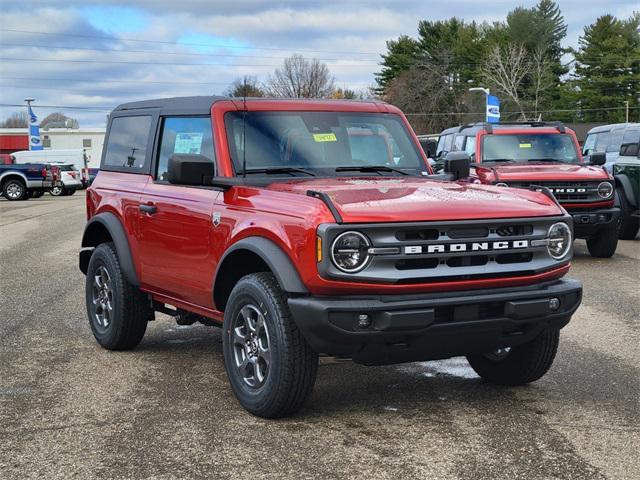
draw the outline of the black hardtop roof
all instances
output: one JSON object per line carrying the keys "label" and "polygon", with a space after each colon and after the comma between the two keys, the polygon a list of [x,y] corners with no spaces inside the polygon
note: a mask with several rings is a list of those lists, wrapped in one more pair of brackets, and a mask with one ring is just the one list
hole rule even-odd
{"label": "black hardtop roof", "polygon": [[440,133],[441,136],[449,134],[462,133],[469,136],[473,135],[482,130],[486,130],[490,133],[494,130],[500,130],[512,128],[556,128],[561,133],[565,133],[565,125],[561,122],[539,122],[535,121],[529,122],[521,122],[516,121],[512,122],[491,123],[483,122],[470,123],[448,128],[444,130]]}
{"label": "black hardtop roof", "polygon": [[[125,103],[117,106],[112,112],[121,112],[133,110],[152,109],[158,109],[168,111],[174,111],[187,112],[193,114],[208,114],[213,104],[218,101],[228,101],[242,102],[243,100],[278,101],[285,101],[289,100],[304,101],[305,99],[288,98],[250,97],[243,98],[239,97],[213,96],[185,96],[183,97],[174,97],[154,99]],[[378,100],[346,100],[324,99],[330,102],[373,103],[386,103]],[[311,101],[320,101],[323,99],[306,99]]]}
{"label": "black hardtop roof", "polygon": [[640,123],[630,122],[628,123],[619,123],[603,125],[597,126],[589,130],[587,134],[605,132],[615,129],[619,129],[636,128],[640,127]]}
{"label": "black hardtop roof", "polygon": [[193,111],[193,113],[208,113],[214,102],[221,100],[228,100],[228,97],[216,96],[190,96],[186,97],[175,97],[154,99],[125,103],[118,106],[114,109],[114,112],[131,110],[146,109],[160,109]]}

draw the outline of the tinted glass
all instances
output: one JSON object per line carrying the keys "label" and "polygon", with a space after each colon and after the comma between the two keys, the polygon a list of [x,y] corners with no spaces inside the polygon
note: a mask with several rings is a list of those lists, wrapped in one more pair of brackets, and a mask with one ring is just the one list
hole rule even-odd
{"label": "tinted glass", "polygon": [[470,156],[475,155],[476,137],[474,136],[469,136],[466,141],[465,148],[465,152]]}
{"label": "tinted glass", "polygon": [[598,133],[596,139],[594,148],[591,152],[605,152],[611,135],[611,131],[604,132]]}
{"label": "tinted glass", "polygon": [[595,148],[596,140],[598,135],[599,134],[596,133],[592,134],[588,134],[583,145],[583,154],[587,155],[588,154]]}
{"label": "tinted glass", "polygon": [[117,117],[112,120],[111,127],[107,144],[104,164],[103,168],[114,167],[118,169],[137,171],[139,172],[144,170],[146,166],[146,152],[149,138],[152,116],[131,116],[129,117]]}
{"label": "tinted glass", "polygon": [[465,139],[466,137],[463,135],[457,135],[454,140],[454,146],[453,151],[461,151],[464,149]]}
{"label": "tinted glass", "polygon": [[407,170],[424,171],[426,166],[403,122],[397,115],[338,112],[250,112],[245,114],[233,112],[226,115],[225,120],[229,145],[236,172],[242,172],[243,159],[246,159],[247,170],[270,168],[299,168],[311,171],[317,175],[334,175],[336,167],[385,166]]}
{"label": "tinted glass", "polygon": [[157,179],[163,181],[167,181],[168,161],[170,156],[175,153],[185,153],[200,154],[206,156],[214,162],[215,158],[212,137],[211,121],[209,117],[170,117],[164,119],[158,160]]}
{"label": "tinted glass", "polygon": [[555,161],[571,163],[579,162],[578,153],[571,136],[559,134],[505,134],[503,135],[486,135],[483,140],[482,161],[514,161],[518,162],[535,161]]}
{"label": "tinted glass", "polygon": [[448,135],[440,136],[437,145],[436,156],[439,157],[451,151],[453,137],[452,133]]}
{"label": "tinted glass", "polygon": [[605,151],[608,152],[617,152],[619,151],[625,129],[623,128],[617,128],[619,129],[612,130],[608,144]]}

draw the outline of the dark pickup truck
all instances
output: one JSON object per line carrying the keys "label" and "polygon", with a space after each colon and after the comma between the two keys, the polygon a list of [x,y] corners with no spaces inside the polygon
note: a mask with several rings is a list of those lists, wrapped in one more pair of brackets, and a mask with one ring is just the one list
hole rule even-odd
{"label": "dark pickup truck", "polygon": [[24,200],[41,197],[44,193],[53,187],[61,185],[59,169],[57,167],[42,163],[17,164],[0,165],[0,192],[7,200],[12,201]]}

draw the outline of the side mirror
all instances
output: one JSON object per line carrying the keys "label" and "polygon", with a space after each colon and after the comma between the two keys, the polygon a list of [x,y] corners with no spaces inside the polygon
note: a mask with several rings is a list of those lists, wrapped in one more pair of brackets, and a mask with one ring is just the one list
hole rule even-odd
{"label": "side mirror", "polygon": [[469,155],[465,152],[449,152],[444,159],[444,172],[452,175],[454,180],[457,180],[462,178],[466,178],[470,176],[470,165],[471,161]]}
{"label": "side mirror", "polygon": [[620,148],[619,155],[622,156],[633,156],[637,157],[639,153],[639,145],[636,141],[635,143],[630,143],[622,144]]}
{"label": "side mirror", "polygon": [[607,159],[606,158],[606,153],[604,152],[593,152],[589,157],[589,164],[592,165],[597,166],[601,166],[605,164]]}
{"label": "side mirror", "polygon": [[198,154],[174,154],[169,157],[168,164],[168,180],[170,184],[187,185],[204,185],[211,182],[215,172],[215,167],[213,161],[204,155]]}

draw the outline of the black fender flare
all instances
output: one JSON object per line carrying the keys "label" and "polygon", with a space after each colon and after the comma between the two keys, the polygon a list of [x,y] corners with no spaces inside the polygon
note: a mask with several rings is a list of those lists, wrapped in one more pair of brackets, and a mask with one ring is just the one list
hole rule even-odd
{"label": "black fender flare", "polygon": [[616,188],[623,191],[626,199],[629,204],[637,209],[639,207],[636,203],[633,193],[633,188],[630,180],[627,175],[621,174],[614,177]]}
{"label": "black fender flare", "polygon": [[219,272],[227,257],[237,250],[247,250],[259,256],[271,270],[276,278],[281,287],[285,292],[299,294],[308,294],[309,292],[302,281],[298,272],[293,263],[285,252],[276,244],[272,241],[263,237],[251,236],[243,239],[233,244],[223,255],[217,267],[214,278],[214,286],[218,276]]}
{"label": "black fender flare", "polygon": [[92,217],[85,227],[81,244],[80,259],[80,270],[86,275],[90,258],[93,251],[97,245],[93,238],[92,233],[98,224],[105,228],[109,234],[115,247],[119,262],[125,276],[130,283],[137,287],[140,285],[136,270],[134,265],[128,240],[125,230],[121,222],[116,215],[110,212],[103,212]]}

